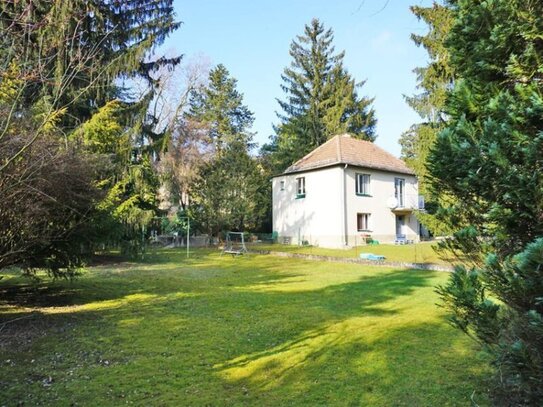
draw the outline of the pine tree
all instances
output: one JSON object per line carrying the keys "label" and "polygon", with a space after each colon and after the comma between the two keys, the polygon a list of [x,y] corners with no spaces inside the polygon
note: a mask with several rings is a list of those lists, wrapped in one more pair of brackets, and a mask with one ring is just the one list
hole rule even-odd
{"label": "pine tree", "polygon": [[540,1],[497,0],[490,2],[456,1],[452,7],[454,22],[446,43],[457,79],[445,106],[448,119],[446,128],[440,133],[427,161],[434,193],[452,197],[450,203],[443,202],[436,216],[456,232],[443,245],[463,255],[466,266],[458,267],[447,285],[439,288],[446,305],[452,312],[452,323],[479,340],[491,354],[498,372],[494,394],[496,403],[507,405],[539,405],[543,397],[543,271],[543,120],[543,49],[540,42],[543,29],[543,5]]}
{"label": "pine tree", "polygon": [[428,187],[429,180],[426,165],[427,158],[437,138],[437,134],[446,126],[447,118],[443,111],[448,91],[452,86],[454,78],[453,70],[449,60],[449,52],[445,45],[445,40],[453,23],[452,12],[447,5],[435,3],[430,7],[412,6],[411,10],[416,17],[422,20],[428,25],[429,31],[424,35],[410,35],[417,46],[422,46],[427,52],[430,59],[429,65],[414,69],[418,82],[419,94],[406,98],[407,104],[419,114],[423,122],[414,125],[400,137],[400,142],[402,149],[402,157],[411,168],[416,172],[419,182],[419,191],[425,198],[427,212],[418,214],[419,221],[434,234],[445,234],[450,231],[434,215],[440,196],[432,196],[431,191]]}
{"label": "pine tree", "polygon": [[[59,108],[68,105],[68,113],[65,118],[67,126],[75,126],[88,119],[94,111],[115,97],[127,98],[129,89],[118,88],[117,79],[138,79],[148,83],[151,88],[154,84],[153,73],[161,66],[179,63],[179,58],[148,58],[170,33],[179,27],[179,23],[174,21],[173,0],[128,0],[120,3],[101,0],[86,1],[82,0],[67,1],[56,1],[3,2],[0,8],[0,28],[2,32],[0,56],[3,65],[16,60],[28,81],[25,91],[26,103],[34,103],[38,98],[49,97],[54,101],[54,107]],[[148,96],[139,99],[144,105],[152,96]]]}
{"label": "pine tree", "polygon": [[206,124],[208,128],[208,135],[215,148],[220,151],[226,146],[237,140],[249,146],[253,134],[248,132],[254,121],[253,114],[242,102],[243,97],[236,88],[237,80],[231,76],[224,65],[219,64],[209,72],[209,85],[191,92],[189,111],[186,115],[186,119]]}
{"label": "pine tree", "polygon": [[520,251],[526,244],[542,234],[538,204],[541,198],[538,191],[540,162],[537,152],[540,134],[539,114],[541,107],[541,51],[538,46],[537,33],[541,20],[539,16],[529,14],[538,9],[531,1],[522,6],[516,1],[508,5],[498,0],[490,7],[478,4],[468,5],[461,2],[454,8],[455,22],[447,42],[453,66],[458,77],[445,109],[449,119],[446,129],[441,132],[428,163],[434,191],[439,194],[449,194],[460,200],[443,212],[442,220],[453,225],[460,219],[453,216],[457,212],[477,235],[491,238],[490,246],[506,255]]}
{"label": "pine tree", "polygon": [[310,24],[305,26],[304,35],[298,36],[291,44],[289,53],[293,59],[289,68],[285,68],[282,78],[283,82],[282,89],[286,95],[285,100],[278,100],[282,113],[278,114],[280,122],[275,128],[276,134],[269,145],[262,150],[274,156],[275,165],[280,172],[293,162],[337,134],[349,132],[355,137],[373,141],[375,137],[374,131],[376,122],[375,114],[371,106],[373,99],[358,96],[358,91],[365,82],[356,83],[343,65],[344,51],[336,54],[333,44],[333,33],[331,29],[326,29],[319,20],[313,19]]}
{"label": "pine tree", "polygon": [[200,128],[204,128],[207,134],[208,141],[214,148],[214,156],[199,169],[199,176],[190,189],[191,202],[189,209],[192,218],[208,233],[218,237],[222,231],[233,230],[240,231],[257,228],[266,210],[266,187],[268,183],[256,160],[249,154],[252,136],[250,129],[253,122],[253,114],[243,103],[243,96],[236,88],[237,80],[231,77],[224,65],[219,65],[210,71],[208,85],[192,93],[189,112],[185,116],[186,120],[198,123]]}
{"label": "pine tree", "polygon": [[[148,108],[158,86],[155,74],[160,67],[174,66],[180,58],[153,58],[153,51],[179,24],[174,21],[172,0],[133,0],[118,2],[99,0],[55,1],[1,2],[0,10],[0,70],[12,65],[18,68],[21,85],[7,115],[1,117],[2,127],[17,133],[22,117],[33,126],[33,130],[18,135],[26,141],[1,159],[0,166],[0,178],[6,177],[36,153],[31,150],[37,143],[43,146],[46,139],[50,141],[44,148],[57,149],[73,149],[81,158],[81,162],[97,162],[107,155],[114,158],[107,167],[103,161],[100,168],[86,170],[98,177],[89,185],[89,189],[99,185],[103,195],[117,200],[106,200],[79,212],[86,215],[77,222],[87,226],[85,245],[113,239],[109,232],[124,229],[127,238],[141,240],[141,227],[154,213],[153,190],[156,186],[151,163],[155,150],[160,148],[167,135],[162,131],[157,131],[157,119]],[[66,265],[79,261],[81,243],[72,235],[73,245],[63,245],[64,257],[56,253],[55,258],[65,258]],[[47,250],[53,253],[58,242],[44,239],[35,250],[42,255],[38,260],[47,261]],[[118,85],[125,79],[147,85],[147,92],[137,96],[128,88]],[[118,227],[100,231],[90,230],[93,225],[103,225],[101,216],[113,217]],[[59,151],[49,151],[53,157]]]}

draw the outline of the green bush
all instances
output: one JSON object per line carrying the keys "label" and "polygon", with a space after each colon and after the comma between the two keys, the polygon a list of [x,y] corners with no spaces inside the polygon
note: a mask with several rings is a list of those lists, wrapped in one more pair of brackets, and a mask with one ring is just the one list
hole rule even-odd
{"label": "green bush", "polygon": [[488,256],[485,266],[480,269],[467,270],[463,267],[458,267],[447,285],[438,288],[438,292],[445,301],[446,306],[452,313],[451,322],[460,329],[477,339],[491,354],[496,368],[496,388],[494,392],[495,400],[508,405],[539,405],[543,397],[543,237],[528,245],[522,253],[502,259],[495,255]]}

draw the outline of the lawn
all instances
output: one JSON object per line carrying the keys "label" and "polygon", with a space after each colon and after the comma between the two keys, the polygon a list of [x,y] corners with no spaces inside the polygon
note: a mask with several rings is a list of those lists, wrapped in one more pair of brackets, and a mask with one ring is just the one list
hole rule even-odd
{"label": "lawn", "polygon": [[9,273],[0,283],[0,317],[3,321],[25,318],[3,325],[0,334],[0,405],[116,406],[123,404],[169,406],[275,405],[404,406],[469,405],[471,394],[479,405],[487,405],[484,357],[470,340],[446,323],[442,309],[436,306],[435,285],[446,281],[448,273],[400,270],[345,264],[339,265],[261,255],[248,255],[237,258],[201,250],[187,261],[183,252],[162,251],[146,262],[99,266],[91,268],[75,281],[30,283]]}
{"label": "lawn", "polygon": [[252,244],[248,247],[258,250],[265,250],[328,256],[337,257],[341,257],[358,258],[361,253],[367,252],[385,256],[387,261],[400,262],[425,263],[444,264],[450,264],[450,260],[442,259],[435,250],[436,242],[422,242],[416,244],[402,245],[386,244],[358,246],[347,249],[330,249],[312,246],[304,246],[277,244]]}

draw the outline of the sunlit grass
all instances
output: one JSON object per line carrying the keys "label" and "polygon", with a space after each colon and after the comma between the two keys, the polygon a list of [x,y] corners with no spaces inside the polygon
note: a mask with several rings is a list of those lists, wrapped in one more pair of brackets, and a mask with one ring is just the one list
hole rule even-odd
{"label": "sunlit grass", "polygon": [[312,246],[304,246],[277,244],[253,244],[248,247],[258,250],[282,251],[284,252],[308,254],[337,257],[358,258],[361,253],[372,253],[378,255],[384,255],[387,261],[399,262],[422,263],[449,264],[451,259],[444,259],[435,251],[436,243],[432,242],[424,242],[415,244],[403,245],[386,244],[358,246],[347,249],[331,249]]}
{"label": "sunlit grass", "polygon": [[114,406],[122,404],[151,405],[383,405],[429,406],[440,405],[469,405],[472,392],[480,405],[485,405],[484,358],[467,338],[447,325],[433,287],[448,277],[447,273],[399,270],[314,262],[265,256],[221,257],[215,250],[201,250],[187,260],[183,252],[169,251],[160,252],[146,262],[92,268],[74,282],[46,282],[33,286],[11,274],[0,282],[0,311],[3,320],[32,316],[6,325],[0,333],[0,405],[85,405]]}

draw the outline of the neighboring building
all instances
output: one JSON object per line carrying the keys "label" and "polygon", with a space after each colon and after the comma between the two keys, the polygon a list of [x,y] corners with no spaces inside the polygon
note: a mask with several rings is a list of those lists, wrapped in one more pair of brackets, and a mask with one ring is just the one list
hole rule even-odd
{"label": "neighboring building", "polygon": [[284,173],[273,178],[273,230],[278,233],[279,241],[301,244],[305,243],[325,247],[346,247],[360,244],[368,236],[383,243],[399,240],[418,240],[420,227],[414,211],[425,208],[423,200],[418,194],[417,178],[412,170],[401,160],[395,157],[373,143],[352,138],[348,135],[337,135],[289,167]]}

